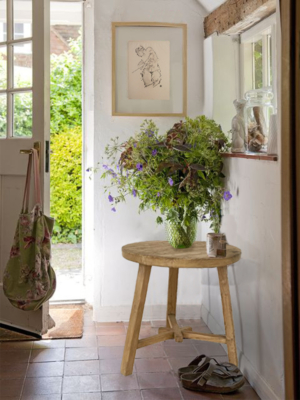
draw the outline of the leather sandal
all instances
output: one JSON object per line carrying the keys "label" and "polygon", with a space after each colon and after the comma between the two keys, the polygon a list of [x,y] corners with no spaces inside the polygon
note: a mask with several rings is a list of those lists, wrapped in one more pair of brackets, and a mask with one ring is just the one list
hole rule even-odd
{"label": "leather sandal", "polygon": [[186,373],[191,373],[198,367],[205,364],[211,360],[214,360],[217,366],[218,365],[223,367],[229,372],[240,372],[239,368],[235,365],[231,363],[227,362],[220,363],[215,359],[202,354],[191,361],[187,367],[183,367],[178,369],[178,373],[179,377]]}
{"label": "leather sandal", "polygon": [[240,388],[245,384],[245,380],[241,372],[228,372],[223,366],[217,365],[210,361],[199,367],[195,369],[193,373],[187,373],[182,375],[181,378],[182,385],[185,389],[202,392],[207,392],[223,394],[233,392]]}

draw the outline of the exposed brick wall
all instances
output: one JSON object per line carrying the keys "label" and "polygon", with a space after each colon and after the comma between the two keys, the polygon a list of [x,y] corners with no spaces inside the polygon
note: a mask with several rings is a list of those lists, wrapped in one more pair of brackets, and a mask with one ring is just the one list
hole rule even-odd
{"label": "exposed brick wall", "polygon": [[80,26],[68,25],[53,25],[55,26],[51,26],[51,54],[56,54],[58,55],[64,52],[69,50],[69,44],[68,44],[70,39],[77,39],[80,33],[79,34],[80,28]]}

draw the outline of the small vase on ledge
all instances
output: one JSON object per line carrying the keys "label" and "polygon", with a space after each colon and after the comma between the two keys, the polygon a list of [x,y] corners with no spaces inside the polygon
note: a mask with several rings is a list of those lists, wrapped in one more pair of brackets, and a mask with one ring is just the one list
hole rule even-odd
{"label": "small vase on ledge", "polygon": [[244,111],[246,103],[246,101],[244,100],[235,100],[233,103],[236,109],[237,115],[233,118],[232,123],[232,147],[231,149],[232,153],[244,153],[245,151],[245,124]]}

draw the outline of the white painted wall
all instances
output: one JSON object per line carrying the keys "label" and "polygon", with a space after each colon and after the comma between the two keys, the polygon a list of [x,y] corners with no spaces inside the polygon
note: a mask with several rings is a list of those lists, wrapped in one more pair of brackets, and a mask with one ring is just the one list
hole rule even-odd
{"label": "white painted wall", "polygon": [[[242,260],[228,270],[240,367],[263,400],[283,399],[283,345],[282,322],[281,269],[281,185],[280,162],[271,162],[241,159],[225,159],[224,173],[228,177],[227,184],[234,197],[225,205],[222,231],[226,233],[228,242],[242,249]],[[214,36],[205,40],[207,59],[205,79],[206,85],[214,95],[206,105],[211,107],[211,114],[226,129],[234,114],[227,108],[235,98],[234,94],[239,93],[238,81],[235,76],[237,69],[232,67],[232,62],[237,59],[235,45],[230,38]],[[213,270],[203,270],[201,290],[202,296],[202,316],[214,334],[224,332],[222,309],[217,273]],[[280,59],[280,45],[278,41],[278,63]],[[278,29],[278,40],[280,41],[280,29]],[[208,68],[212,63],[214,68]]]}
{"label": "white painted wall", "polygon": [[[98,0],[88,2],[94,10],[95,29],[94,58],[94,91],[95,95],[94,132],[93,142],[94,150],[93,156],[94,162],[100,161],[106,145],[112,137],[119,136],[121,140],[125,140],[137,130],[144,118],[130,117],[111,117],[112,78],[111,59],[112,55],[111,36],[111,21],[175,22],[188,24],[188,115],[194,117],[203,113],[204,101],[203,66],[203,19],[206,12],[195,0],[166,0],[162,1],[140,0]],[[85,226],[86,240],[91,243],[86,254],[88,261],[94,263],[94,318],[98,321],[128,319],[132,302],[137,271],[137,265],[122,258],[121,247],[127,243],[165,238],[164,228],[157,226],[155,222],[156,216],[152,211],[138,215],[138,201],[131,199],[125,204],[119,205],[117,213],[111,212],[107,197],[103,195],[103,185],[97,175],[93,181],[93,198],[90,203],[86,200],[86,205],[89,215],[94,214],[94,225],[88,217]],[[178,298],[179,316],[200,317],[200,271],[191,270],[189,271],[180,271],[180,278]],[[167,270],[162,268],[153,268],[145,310],[144,318],[164,318],[167,299]],[[155,118],[154,120],[163,133],[170,128],[179,118]],[[88,283],[88,294],[92,292],[92,282],[89,274]],[[86,132],[87,138],[91,135],[90,125]],[[86,15],[91,14],[91,8],[86,8]],[[90,198],[91,186],[87,185],[90,194],[85,199]],[[87,36],[90,27],[86,26]],[[86,161],[86,167],[90,166]]]}

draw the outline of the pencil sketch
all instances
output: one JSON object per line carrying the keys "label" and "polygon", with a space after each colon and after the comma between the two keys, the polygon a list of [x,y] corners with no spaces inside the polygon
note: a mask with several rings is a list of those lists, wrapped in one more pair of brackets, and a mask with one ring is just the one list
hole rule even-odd
{"label": "pencil sketch", "polygon": [[162,41],[141,41],[139,42],[133,41],[128,43],[128,97],[131,99],[168,100],[170,97],[170,42]]}
{"label": "pencil sketch", "polygon": [[154,87],[161,83],[162,79],[161,70],[158,61],[158,57],[156,53],[151,46],[146,48],[146,49],[142,46],[135,49],[135,51],[138,57],[142,58],[141,59],[138,64],[138,68],[131,73],[139,72],[145,88],[152,85]]}

